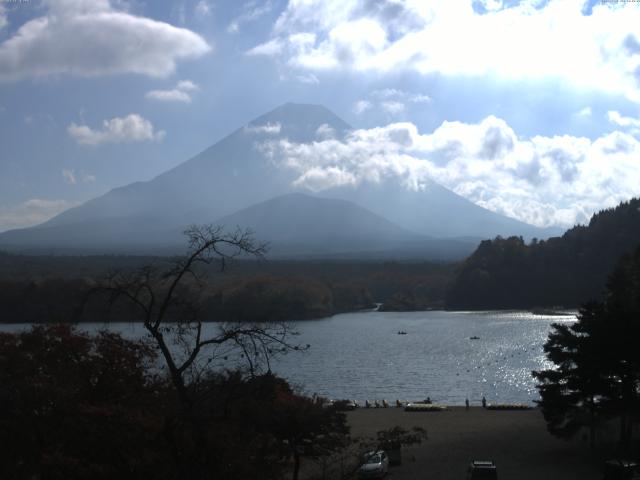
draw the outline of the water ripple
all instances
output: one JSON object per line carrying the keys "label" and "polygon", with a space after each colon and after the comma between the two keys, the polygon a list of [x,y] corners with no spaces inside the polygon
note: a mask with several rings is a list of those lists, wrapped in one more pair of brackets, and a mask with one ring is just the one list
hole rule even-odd
{"label": "water ripple", "polygon": [[[353,398],[359,400],[389,399],[416,400],[430,396],[434,401],[462,405],[466,397],[475,405],[485,396],[490,402],[531,402],[538,397],[531,371],[550,367],[542,351],[551,323],[576,320],[574,316],[541,316],[523,312],[367,312],[341,315],[317,321],[296,323],[301,342],[311,344],[311,349],[302,356],[289,355],[275,363],[274,370],[304,388],[307,393],[316,393],[334,398]],[[408,335],[398,335],[397,331],[406,331]]]}

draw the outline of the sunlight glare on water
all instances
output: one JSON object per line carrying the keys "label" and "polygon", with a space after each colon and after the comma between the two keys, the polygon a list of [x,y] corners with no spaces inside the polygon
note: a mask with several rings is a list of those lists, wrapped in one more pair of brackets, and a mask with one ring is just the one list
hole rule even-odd
{"label": "sunlight glare on water", "polygon": [[[307,394],[315,393],[332,398],[349,398],[361,401],[379,399],[421,400],[429,396],[433,401],[462,405],[466,397],[474,404],[479,404],[483,395],[491,402],[502,403],[513,402],[528,403],[539,397],[530,371],[551,367],[542,350],[552,323],[575,320],[575,316],[542,316],[524,312],[434,312],[372,312],[338,315],[324,320],[296,323],[300,342],[312,344],[309,352],[284,356],[274,365],[274,370],[303,388]],[[406,331],[407,335],[399,335],[397,331]]]}

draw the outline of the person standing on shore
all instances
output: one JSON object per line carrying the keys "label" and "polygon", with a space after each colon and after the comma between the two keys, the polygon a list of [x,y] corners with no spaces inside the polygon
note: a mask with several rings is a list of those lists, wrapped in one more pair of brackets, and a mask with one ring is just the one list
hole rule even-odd
{"label": "person standing on shore", "polygon": [[469,400],[467,397],[465,400],[465,406],[466,410],[469,410],[469,405],[470,407]]}
{"label": "person standing on shore", "polygon": [[483,396],[482,399],[482,407],[485,408],[486,408],[487,405],[485,396]]}

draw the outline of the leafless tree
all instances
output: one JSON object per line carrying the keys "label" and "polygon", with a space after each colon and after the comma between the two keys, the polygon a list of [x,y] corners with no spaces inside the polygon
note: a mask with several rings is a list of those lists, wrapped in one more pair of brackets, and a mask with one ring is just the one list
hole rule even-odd
{"label": "leafless tree", "polygon": [[[240,256],[263,257],[267,246],[255,242],[251,232],[243,229],[227,234],[220,225],[191,226],[184,232],[188,239],[188,251],[186,255],[174,261],[170,267],[145,266],[131,272],[116,272],[109,275],[105,282],[93,290],[107,293],[110,305],[123,301],[131,306],[161,353],[183,408],[190,408],[193,400],[189,392],[187,375],[197,373],[205,360],[208,365],[213,361],[227,358],[231,353],[240,353],[252,375],[260,366],[270,369],[269,360],[275,354],[302,348],[289,342],[293,333],[285,323],[230,323],[220,319],[207,319],[217,321],[214,328],[206,328],[202,318],[201,295],[204,284],[205,266],[218,262],[223,270],[228,261]],[[172,344],[182,348],[172,348]]]}

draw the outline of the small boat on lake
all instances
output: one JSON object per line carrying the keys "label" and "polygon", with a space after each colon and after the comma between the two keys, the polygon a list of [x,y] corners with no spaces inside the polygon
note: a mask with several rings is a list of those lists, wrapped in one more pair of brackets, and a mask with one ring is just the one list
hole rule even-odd
{"label": "small boat on lake", "polygon": [[406,335],[407,333],[406,331],[400,330],[402,331],[398,331],[397,334],[400,335]]}
{"label": "small boat on lake", "polygon": [[481,338],[479,336],[475,336],[475,335],[468,338],[471,340],[477,340]]}

